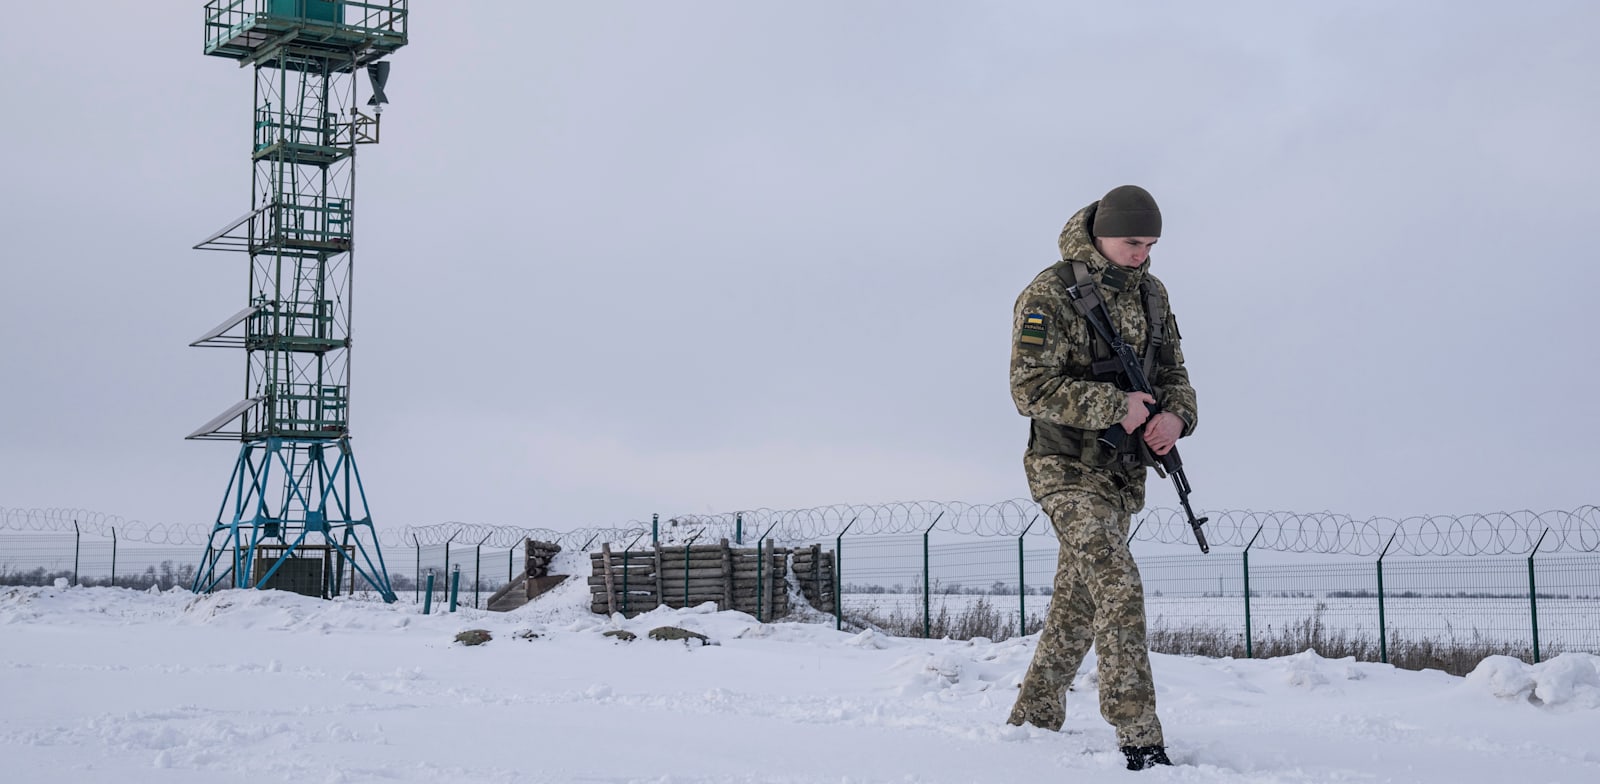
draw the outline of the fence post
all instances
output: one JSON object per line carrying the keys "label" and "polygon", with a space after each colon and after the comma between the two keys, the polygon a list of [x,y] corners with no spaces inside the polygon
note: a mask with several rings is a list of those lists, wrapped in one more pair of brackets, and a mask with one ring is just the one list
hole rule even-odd
{"label": "fence post", "polygon": [[481,609],[479,596],[481,585],[481,549],[483,545],[492,534],[488,534],[478,543],[475,559],[475,566],[473,587],[474,595],[474,609]]}
{"label": "fence post", "polygon": [[943,515],[943,511],[941,511],[923,534],[923,563],[924,639],[928,639],[931,635],[931,591],[929,545],[929,533]]}
{"label": "fence post", "polygon": [[[624,549],[623,556],[623,578],[622,611],[625,617],[627,616],[629,597],[629,567],[631,551],[633,547],[643,538],[644,534],[642,532],[637,538]],[[657,597],[659,603],[661,596]]]}
{"label": "fence post", "polygon": [[1539,630],[1537,618],[1537,603],[1535,577],[1534,558],[1543,540],[1550,530],[1546,528],[1530,553],[1527,560],[1528,564],[1529,594],[1532,631],[1533,663],[1538,664],[1541,660],[1541,654],[1539,638]]}
{"label": "fence post", "polygon": [[1385,603],[1383,560],[1398,531],[1390,535],[1391,536],[1379,556],[1376,567],[1377,583],[1378,605],[1380,628],[1380,659],[1382,663],[1388,664],[1387,649],[1387,631],[1386,626]]}
{"label": "fence post", "polygon": [[1040,515],[1036,514],[1018,537],[1018,564],[1019,586],[1019,617],[1018,636],[1026,636],[1026,593],[1024,549],[1024,539],[1035,523]]}
{"label": "fence post", "polygon": [[426,589],[423,598],[423,611],[425,615],[431,614],[432,597],[435,577],[434,570],[430,568],[426,578]]}
{"label": "fence post", "polygon": [[420,543],[415,532],[413,536],[414,547],[416,552],[416,564],[414,582],[414,604],[421,598],[416,594],[422,590],[422,574],[420,566]]}
{"label": "fence post", "polygon": [[81,537],[81,533],[78,525],[78,521],[74,520],[73,522],[75,534],[74,557],[74,564],[72,584],[74,586],[79,585],[79,554]]}
{"label": "fence post", "polygon": [[110,530],[113,542],[111,564],[111,573],[110,586],[115,588],[115,580],[118,542],[114,525]]}
{"label": "fence post", "polygon": [[742,512],[736,514],[735,540],[735,544],[742,546]]}
{"label": "fence post", "polygon": [[758,538],[757,559],[756,610],[758,622],[765,622],[765,605],[763,600],[765,595],[764,569],[766,558],[764,548],[769,533],[779,523],[775,522]]}
{"label": "fence post", "polygon": [[659,513],[652,513],[652,527],[651,531],[652,547],[659,547]]}
{"label": "fence post", "polygon": [[721,538],[719,542],[720,548],[720,564],[723,581],[723,592],[718,604],[718,610],[733,610],[736,602],[734,571],[734,561],[731,547],[728,538]]}
{"label": "fence post", "polygon": [[684,583],[683,608],[689,607],[689,571],[690,549],[691,547],[704,531],[702,530],[689,539],[685,546],[684,579]]}
{"label": "fence post", "polygon": [[449,574],[451,565],[450,554],[450,548],[453,541],[459,533],[459,529],[452,533],[451,537],[445,542],[444,548],[444,561],[443,568],[447,575]]}
{"label": "fence post", "polygon": [[460,575],[460,564],[457,563],[451,573],[449,601],[449,613],[455,613],[458,605],[458,599]]}
{"label": "fence post", "polygon": [[1261,526],[1244,549],[1242,560],[1243,564],[1243,578],[1245,617],[1245,634],[1246,658],[1253,658],[1252,621],[1250,606],[1250,596],[1248,558],[1250,548],[1265,526]]}
{"label": "fence post", "polygon": [[835,564],[835,588],[836,620],[836,630],[842,630],[842,537],[859,518],[859,515],[852,519],[836,537]]}

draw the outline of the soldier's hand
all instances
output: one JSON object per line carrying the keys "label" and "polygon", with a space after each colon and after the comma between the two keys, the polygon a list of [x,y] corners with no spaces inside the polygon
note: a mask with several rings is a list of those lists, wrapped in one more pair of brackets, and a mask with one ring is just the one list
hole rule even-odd
{"label": "soldier's hand", "polygon": [[1143,425],[1150,416],[1149,406],[1153,406],[1156,402],[1155,398],[1147,393],[1135,391],[1127,393],[1128,414],[1121,420],[1120,424],[1125,431],[1130,434]]}
{"label": "soldier's hand", "polygon": [[1146,424],[1144,439],[1149,448],[1157,455],[1164,455],[1171,450],[1182,433],[1185,425],[1184,421],[1176,415],[1169,412],[1162,412],[1150,419]]}

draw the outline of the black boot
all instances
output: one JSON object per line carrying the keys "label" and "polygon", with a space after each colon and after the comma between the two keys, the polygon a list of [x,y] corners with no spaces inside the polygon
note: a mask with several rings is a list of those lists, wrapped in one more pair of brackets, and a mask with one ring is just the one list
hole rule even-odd
{"label": "black boot", "polygon": [[1171,766],[1172,764],[1165,751],[1164,746],[1124,746],[1120,748],[1127,760],[1127,769],[1134,771],[1142,770],[1159,765]]}

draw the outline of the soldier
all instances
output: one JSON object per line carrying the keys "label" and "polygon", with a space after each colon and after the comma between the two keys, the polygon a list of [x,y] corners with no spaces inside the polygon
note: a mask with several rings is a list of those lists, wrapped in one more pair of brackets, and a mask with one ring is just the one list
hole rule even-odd
{"label": "soldier", "polygon": [[[1017,411],[1032,420],[1024,464],[1032,495],[1049,517],[1060,544],[1058,568],[1046,622],[1008,723],[1059,730],[1064,720],[1064,698],[1091,643],[1098,649],[1100,713],[1113,725],[1130,770],[1171,764],[1166,754],[1148,656],[1142,582],[1127,543],[1131,515],[1144,508],[1146,467],[1196,427],[1196,402],[1179,346],[1180,336],[1162,284],[1148,271],[1150,250],[1161,234],[1161,214],[1151,194],[1136,186],[1120,186],[1073,215],[1058,238],[1063,261],[1040,273],[1016,300],[1010,380]],[[1073,305],[1066,290],[1073,285],[1097,288],[1117,335],[1140,353],[1158,398],[1128,390],[1107,346]],[[1113,451],[1098,436],[1112,426],[1131,434]],[[1146,404],[1159,404],[1160,412],[1152,415]]]}

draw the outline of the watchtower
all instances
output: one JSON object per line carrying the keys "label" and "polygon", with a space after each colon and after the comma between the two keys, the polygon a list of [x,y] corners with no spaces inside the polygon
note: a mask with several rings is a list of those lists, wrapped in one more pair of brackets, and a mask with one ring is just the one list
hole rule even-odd
{"label": "watchtower", "polygon": [[[370,586],[389,602],[395,598],[369,513],[350,438],[352,302],[355,156],[359,145],[377,143],[389,64],[385,58],[407,43],[407,0],[211,0],[204,8],[204,54],[235,61],[254,70],[252,185],[249,211],[194,247],[243,254],[249,259],[245,306],[190,345],[245,351],[244,398],[189,435],[188,439],[240,441],[241,447],[192,589],[200,593],[220,587],[282,588],[325,597]],[[369,100],[358,105],[359,73],[369,76]]]}

